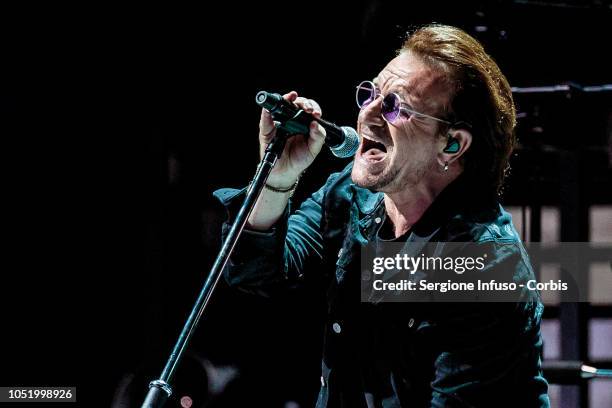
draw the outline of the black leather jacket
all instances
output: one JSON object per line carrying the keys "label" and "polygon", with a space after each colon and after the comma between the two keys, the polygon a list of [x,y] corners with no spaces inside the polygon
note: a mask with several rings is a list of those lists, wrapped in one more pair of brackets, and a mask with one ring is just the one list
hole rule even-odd
{"label": "black leather jacket", "polygon": [[[374,239],[386,216],[382,194],[355,186],[350,179],[352,164],[340,172],[330,176],[325,185],[294,211],[287,210],[285,216],[268,232],[245,231],[225,271],[226,281],[251,292],[269,294],[281,288],[297,284],[311,274],[327,277],[327,318],[318,407],[548,407],[547,384],[542,375],[540,322],[543,307],[536,295],[515,303],[367,303],[360,300],[360,247]],[[488,245],[495,255],[515,264],[517,279],[533,277],[532,268],[508,213],[496,202],[484,203],[468,190],[460,177],[442,192],[411,231],[407,239],[437,242],[473,242]],[[226,233],[233,214],[244,196],[244,190],[220,189],[214,195],[227,207],[229,220],[223,227]]]}

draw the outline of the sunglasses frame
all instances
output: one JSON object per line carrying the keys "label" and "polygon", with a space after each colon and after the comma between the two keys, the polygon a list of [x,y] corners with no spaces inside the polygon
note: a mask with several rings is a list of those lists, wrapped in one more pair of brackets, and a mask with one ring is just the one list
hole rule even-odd
{"label": "sunglasses frame", "polygon": [[[452,126],[452,123],[446,120],[442,119],[419,112],[413,110],[405,107],[406,103],[401,98],[399,94],[395,93],[391,93],[383,95],[372,81],[362,81],[356,88],[356,94],[355,96],[358,107],[362,110],[377,99],[380,96],[382,96],[381,105],[381,115],[385,121],[391,124],[395,122],[400,115],[399,114],[403,111],[411,115],[427,118]],[[399,107],[397,114],[393,120],[387,119],[382,111],[382,107],[385,99],[391,95],[395,97],[399,103]],[[371,101],[362,105],[359,102],[359,90],[367,90],[375,92],[375,96],[371,100]],[[362,85],[367,84],[371,86],[371,88],[367,88]]]}

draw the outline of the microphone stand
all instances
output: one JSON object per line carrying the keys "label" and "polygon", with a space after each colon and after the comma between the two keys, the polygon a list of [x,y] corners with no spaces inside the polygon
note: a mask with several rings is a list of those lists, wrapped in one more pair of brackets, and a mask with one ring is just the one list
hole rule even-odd
{"label": "microphone stand", "polygon": [[288,137],[292,136],[292,125],[289,121],[284,123],[276,122],[277,132],[275,137],[267,147],[263,158],[257,168],[256,173],[246,192],[246,197],[226,238],[220,250],[187,320],[182,330],[159,379],[152,381],[149,385],[149,390],[141,408],[161,408],[165,403],[172,393],[171,382],[177,367],[219,280],[226,264],[234,249],[237,242],[274,166],[284,149]]}
{"label": "microphone stand", "polygon": [[574,361],[556,360],[548,361],[544,360],[542,366],[545,378],[550,382],[548,383],[564,385],[573,385],[580,384],[580,381],[592,379],[607,379],[612,380],[612,369],[602,369],[590,366],[585,364],[581,361]]}

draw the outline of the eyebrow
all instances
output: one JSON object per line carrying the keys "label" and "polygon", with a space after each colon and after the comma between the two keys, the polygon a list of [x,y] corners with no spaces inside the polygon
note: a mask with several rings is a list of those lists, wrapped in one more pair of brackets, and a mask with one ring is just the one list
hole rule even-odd
{"label": "eyebrow", "polygon": [[[418,92],[416,84],[404,80],[400,78],[402,83],[405,84],[406,92],[404,92],[404,89],[401,89],[395,86],[390,90],[401,95],[399,96],[407,97],[409,93],[413,93],[417,98],[421,98],[420,92]],[[372,81],[375,85],[380,88],[379,80],[379,76],[377,76],[372,79]],[[386,83],[391,78],[389,78],[384,82]]]}
{"label": "eyebrow", "polygon": [[[396,89],[394,92],[398,93],[401,97],[403,103],[407,105],[411,109],[417,109],[422,110],[427,108],[427,103],[423,99],[423,95],[416,82],[414,81],[403,81],[403,85],[400,89]],[[408,100],[416,102],[418,106],[416,106]]]}
{"label": "eyebrow", "polygon": [[[416,83],[412,81],[401,80],[406,89],[400,88],[396,85],[389,90],[400,95],[402,104],[406,105],[411,111],[416,109],[414,105],[407,100],[411,97],[415,98],[418,100],[422,100],[422,94],[419,90]],[[378,75],[371,80],[374,84],[379,90],[379,92],[382,92],[379,82],[380,80]],[[390,78],[387,78],[386,83]]]}

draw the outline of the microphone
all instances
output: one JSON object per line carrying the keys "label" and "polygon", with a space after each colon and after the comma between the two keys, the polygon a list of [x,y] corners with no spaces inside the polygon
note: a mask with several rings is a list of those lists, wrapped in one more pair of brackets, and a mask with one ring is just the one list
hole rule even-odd
{"label": "microphone", "polygon": [[319,123],[326,131],[326,136],[325,143],[336,157],[343,158],[347,158],[354,155],[359,144],[359,136],[353,128],[344,126],[340,127],[330,122],[317,118],[301,109],[292,103],[286,101],[280,94],[261,91],[256,94],[256,103],[263,108],[267,109],[271,113],[274,120],[282,123],[282,128],[291,134],[296,134],[296,133],[308,135],[309,131],[309,125],[313,120]]}

